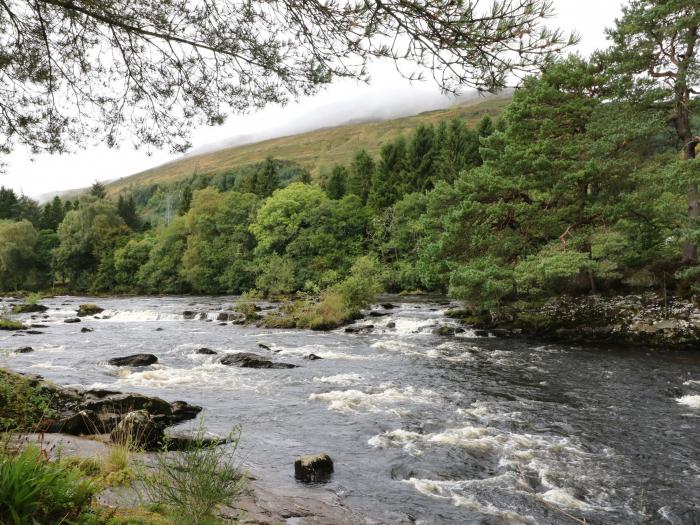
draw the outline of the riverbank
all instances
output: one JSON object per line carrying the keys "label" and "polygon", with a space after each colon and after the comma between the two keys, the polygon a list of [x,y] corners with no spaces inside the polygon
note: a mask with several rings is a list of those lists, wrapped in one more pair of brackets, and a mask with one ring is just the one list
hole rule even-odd
{"label": "riverbank", "polygon": [[[170,424],[193,418],[201,409],[183,402],[169,403],[163,400],[138,394],[109,391],[80,391],[51,383],[38,376],[28,376],[0,368],[0,420],[7,432],[0,448],[0,462],[25,466],[34,462],[36,472],[52,464],[52,474],[69,488],[78,483],[87,495],[79,502],[70,502],[74,509],[66,508],[75,523],[90,525],[172,525],[183,523],[170,509],[153,498],[158,491],[144,489],[154,477],[159,480],[168,461],[176,465],[191,463],[172,458],[178,455],[199,454],[204,463],[215,456],[233,460],[233,455],[214,450],[218,446],[227,448],[226,440],[201,439],[200,434],[152,435]],[[361,522],[330,493],[317,497],[300,494],[288,494],[258,484],[253,476],[240,470],[240,465],[229,465],[240,472],[240,492],[217,501],[208,524],[233,523],[264,525],[291,523],[302,525],[353,525]],[[176,475],[186,481],[187,501],[196,505],[197,488],[213,489],[211,482],[197,478],[203,474],[196,465],[191,473],[183,471]],[[22,519],[42,517],[25,508],[19,509],[16,502],[0,500],[0,509],[4,512],[24,512]],[[123,424],[137,414],[145,415],[146,423],[125,428]],[[8,487],[11,468],[2,471],[0,485]],[[42,507],[60,506],[58,501],[41,501]],[[222,473],[216,471],[207,473],[215,476]]]}
{"label": "riverbank", "polygon": [[582,345],[617,345],[660,348],[700,349],[700,308],[692,301],[672,297],[666,298],[656,294],[644,294],[606,297],[602,296],[559,297],[540,304],[516,303],[485,312],[477,312],[467,309],[457,309],[447,312],[449,316],[472,328],[494,336],[508,338],[524,338],[546,342],[555,342]]}

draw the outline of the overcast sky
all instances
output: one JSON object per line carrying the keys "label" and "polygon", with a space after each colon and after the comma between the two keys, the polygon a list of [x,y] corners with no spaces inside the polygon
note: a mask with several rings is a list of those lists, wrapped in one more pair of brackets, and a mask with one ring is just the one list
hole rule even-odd
{"label": "overcast sky", "polygon": [[[256,113],[242,116],[230,116],[225,125],[216,128],[204,127],[195,130],[191,136],[195,151],[211,148],[212,144],[226,144],[238,137],[261,139],[290,134],[324,126],[344,123],[355,119],[398,116],[448,106],[454,101],[440,95],[439,91],[427,81],[412,85],[401,79],[389,64],[374,64],[371,86],[348,81],[334,83],[316,97],[304,99],[285,108],[273,106]],[[97,180],[109,180],[129,175],[176,158],[166,152],[154,152],[151,156],[123,145],[118,151],[103,147],[94,147],[68,155],[40,155],[33,158],[21,149],[3,159],[7,164],[6,173],[0,173],[0,184],[34,197],[48,192],[85,187]],[[582,39],[578,49],[583,55],[605,46],[604,28],[611,26],[620,11],[621,0],[554,0],[558,16],[550,23],[564,29],[577,31]]]}

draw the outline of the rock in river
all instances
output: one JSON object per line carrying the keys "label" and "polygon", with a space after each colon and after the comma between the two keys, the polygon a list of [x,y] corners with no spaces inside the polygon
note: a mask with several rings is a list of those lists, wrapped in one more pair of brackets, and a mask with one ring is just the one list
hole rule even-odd
{"label": "rock in river", "polygon": [[332,459],[325,453],[323,454],[302,456],[296,459],[294,464],[295,472],[295,479],[306,482],[319,482],[328,480],[334,471],[334,467]]}
{"label": "rock in river", "polygon": [[208,348],[198,348],[195,353],[201,355],[215,355],[218,353],[217,352]]}
{"label": "rock in river", "polygon": [[146,366],[151,365],[159,361],[156,355],[150,354],[136,354],[128,356],[113,358],[108,361],[108,364],[115,366]]}
{"label": "rock in river", "polygon": [[79,323],[82,321],[78,318],[69,318],[64,320],[64,323],[70,323],[68,324],[75,323]]}
{"label": "rock in river", "polygon": [[232,366],[247,368],[287,369],[294,368],[297,366],[296,365],[285,363],[274,362],[252,353],[238,353],[234,354],[228,354],[222,358],[220,362],[225,365]]}
{"label": "rock in river", "polygon": [[15,350],[16,353],[30,353],[34,351],[35,350],[31,347],[22,347]]}
{"label": "rock in river", "polygon": [[112,441],[119,444],[152,450],[160,448],[164,442],[164,436],[165,426],[163,422],[153,417],[145,410],[137,410],[126,414],[116,426],[110,435]]}

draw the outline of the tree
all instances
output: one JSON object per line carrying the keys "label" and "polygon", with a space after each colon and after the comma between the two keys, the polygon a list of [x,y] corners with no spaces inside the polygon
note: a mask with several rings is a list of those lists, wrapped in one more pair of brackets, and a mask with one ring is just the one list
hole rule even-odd
{"label": "tree", "polygon": [[29,221],[25,220],[20,221],[0,220],[0,290],[7,291],[15,291],[26,283],[34,265],[35,257],[34,250],[37,240],[37,232]]}
{"label": "tree", "polygon": [[559,32],[543,29],[543,22],[552,12],[550,0],[498,0],[486,9],[476,0],[437,0],[430,2],[387,0],[380,2],[325,2],[218,0],[187,2],[32,0],[0,1],[0,46],[3,50],[3,89],[0,93],[0,151],[9,152],[17,142],[34,150],[63,151],[75,142],[98,139],[115,146],[128,132],[139,142],[180,151],[188,147],[187,132],[197,124],[220,124],[230,110],[240,112],[314,93],[334,77],[368,78],[366,63],[373,58],[390,57],[404,76],[417,79],[426,68],[444,90],[454,92],[465,86],[494,90],[506,85],[512,72],[519,76],[537,67],[549,51],[558,51],[572,42]]}
{"label": "tree", "polygon": [[397,201],[406,192],[407,172],[406,160],[407,154],[407,146],[405,138],[401,136],[394,141],[386,144],[381,149],[379,161],[373,175],[372,186],[368,201],[369,205],[376,211],[382,210]]}
{"label": "tree", "polygon": [[495,125],[494,127],[493,121],[489,115],[484,115],[481,119],[477,125],[476,129],[477,135],[481,138],[487,138],[493,134],[495,130]]}
{"label": "tree", "polygon": [[64,205],[59,196],[55,196],[52,201],[44,205],[40,221],[40,225],[42,229],[54,231],[55,232],[60,224],[63,220],[65,215]]}
{"label": "tree", "polygon": [[325,190],[329,198],[335,200],[339,200],[345,195],[347,187],[347,177],[348,179],[347,169],[341,165],[335,165],[333,168],[329,177],[325,184]]}
{"label": "tree", "polygon": [[435,130],[433,126],[420,125],[414,132],[407,150],[407,169],[410,175],[407,191],[422,191],[431,188],[434,182],[435,168],[435,162],[437,153],[437,149],[435,143]]}
{"label": "tree", "polygon": [[134,231],[139,231],[142,227],[141,219],[138,215],[135,202],[133,196],[130,195],[128,198],[124,198],[121,194],[118,199],[117,208],[117,212],[127,226]]}
{"label": "tree", "polygon": [[105,185],[98,181],[95,181],[92,185],[89,192],[89,194],[99,199],[104,199],[106,196],[106,190]]}
{"label": "tree", "polygon": [[57,263],[57,271],[68,276],[72,287],[80,289],[90,289],[91,281],[101,262],[113,257],[116,241],[122,236],[128,233],[128,229],[119,215],[114,204],[106,200],[85,198],[76,209],[69,212],[59,227],[58,232],[60,243],[55,252]]}
{"label": "tree", "polygon": [[349,170],[347,184],[347,192],[359,196],[364,205],[366,203],[371,190],[372,178],[375,168],[374,160],[363,148],[355,154]]}
{"label": "tree", "polygon": [[186,214],[189,210],[192,202],[193,194],[191,186],[188,183],[182,190],[180,194],[180,200],[179,198],[177,213],[181,216]]}
{"label": "tree", "polygon": [[[700,142],[700,136],[692,126],[692,98],[700,93],[700,10],[696,2],[677,0],[632,0],[628,6],[624,7],[622,16],[608,33],[614,45],[608,58],[616,65],[619,72],[629,77],[623,84],[622,98],[639,97],[637,90],[642,91],[654,98],[654,102],[665,101],[671,105],[670,114],[684,160],[691,161],[696,158],[696,150]],[[688,194],[688,214],[691,228],[696,228],[700,215],[700,193],[698,189],[699,168],[691,168],[687,182]],[[683,249],[683,256],[686,262],[697,262],[697,248],[695,242],[687,241]]]}
{"label": "tree", "polygon": [[4,186],[0,186],[0,220],[5,219],[15,219],[17,215],[18,198],[15,192],[10,188],[5,188]]}

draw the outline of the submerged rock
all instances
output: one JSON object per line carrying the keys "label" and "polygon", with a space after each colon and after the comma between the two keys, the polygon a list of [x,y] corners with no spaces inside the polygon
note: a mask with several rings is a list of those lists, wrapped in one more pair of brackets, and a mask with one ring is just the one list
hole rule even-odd
{"label": "submerged rock", "polygon": [[31,347],[22,347],[15,350],[15,352],[21,354],[34,352],[34,349]]}
{"label": "submerged rock", "polygon": [[385,309],[393,309],[397,308],[397,305],[390,303],[382,303],[381,306]]}
{"label": "submerged rock", "polygon": [[70,318],[64,320],[64,323],[72,324],[73,323],[80,323],[81,321],[81,319],[77,318]]}
{"label": "submerged rock", "polygon": [[88,327],[85,327],[81,328],[81,333],[88,333],[93,332],[93,329],[87,328]]}
{"label": "submerged rock", "polygon": [[368,316],[377,318],[378,317],[384,317],[390,315],[390,314],[386,312],[375,311],[371,311]]}
{"label": "submerged rock", "polygon": [[215,355],[218,353],[217,352],[208,348],[200,348],[195,351],[196,354],[203,355]]}
{"label": "submerged rock", "polygon": [[270,351],[272,352],[273,350],[267,345],[260,343],[258,343],[258,347],[265,350]]}
{"label": "submerged rock", "polygon": [[274,362],[252,353],[237,353],[235,354],[228,354],[220,360],[221,364],[229,366],[236,366],[244,368],[286,369],[296,368],[296,365],[286,363]]}
{"label": "submerged rock", "polygon": [[[446,336],[451,336],[455,335],[456,331],[457,330],[453,327],[445,326],[441,326],[432,330],[433,335]],[[464,331],[463,328],[462,331]]]}
{"label": "submerged rock", "polygon": [[312,353],[305,356],[305,359],[313,361],[316,360],[320,360],[324,358]]}
{"label": "submerged rock", "polygon": [[196,314],[196,312],[192,311],[184,311],[182,314],[184,319],[187,320],[191,320],[195,318]]}
{"label": "submerged rock", "polygon": [[150,354],[135,354],[129,356],[113,358],[108,361],[108,364],[115,366],[132,366],[136,367],[152,365],[158,362],[157,356]]}
{"label": "submerged rock", "polygon": [[39,335],[44,333],[44,332],[36,330],[26,330],[25,333],[29,335]]}
{"label": "submerged rock", "polygon": [[353,326],[345,328],[345,333],[361,334],[365,334],[369,333],[374,330],[375,326],[370,324],[370,325]]}
{"label": "submerged rock", "polygon": [[305,482],[319,482],[326,481],[330,478],[334,471],[334,465],[332,460],[328,454],[324,454],[302,456],[296,459],[294,464],[295,474],[295,479]]}

